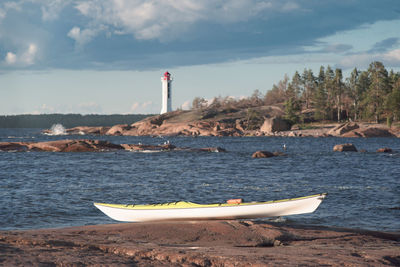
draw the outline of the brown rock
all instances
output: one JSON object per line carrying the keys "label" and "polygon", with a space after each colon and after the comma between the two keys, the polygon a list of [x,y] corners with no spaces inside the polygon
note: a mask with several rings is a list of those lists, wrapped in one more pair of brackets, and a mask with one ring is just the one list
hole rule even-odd
{"label": "brown rock", "polygon": [[274,153],[267,151],[257,151],[252,154],[252,158],[265,158],[274,157],[275,155]]}
{"label": "brown rock", "polygon": [[271,118],[266,118],[263,124],[259,130],[265,133],[270,133],[282,131],[286,131],[290,130],[290,125],[284,120],[278,117],[275,117]]}
{"label": "brown rock", "polygon": [[370,127],[372,128],[367,128],[359,132],[362,137],[396,137],[387,129],[375,127]]}
{"label": "brown rock", "polygon": [[155,145],[133,144],[121,144],[121,145],[125,150],[138,151],[155,151],[172,150],[176,148],[177,147],[171,144]]}
{"label": "brown rock", "polygon": [[0,144],[0,150],[6,151],[3,147],[10,149],[11,147],[18,148],[17,151],[32,151],[55,152],[88,152],[107,151],[111,150],[122,149],[121,145],[116,145],[106,141],[92,140],[56,140],[58,141],[38,142],[21,142],[17,144],[13,143],[6,143]]}
{"label": "brown rock", "polygon": [[381,148],[376,151],[376,152],[381,153],[391,153],[394,151],[390,148],[384,147],[386,148]]}
{"label": "brown rock", "polygon": [[[83,126],[79,126],[77,127],[66,129],[66,133],[70,135],[103,135],[111,128],[109,127],[95,127]],[[47,130],[43,131],[46,132],[46,131]]]}
{"label": "brown rock", "polygon": [[357,151],[356,147],[352,144],[350,143],[346,143],[348,144],[339,144],[334,146],[333,151],[346,152],[350,151],[351,152],[357,152]]}
{"label": "brown rock", "polygon": [[353,130],[360,128],[358,124],[353,122],[349,122],[347,123],[341,124],[335,127],[327,133],[334,136],[342,135]]}
{"label": "brown rock", "polygon": [[27,146],[23,143],[19,142],[0,142],[0,151],[25,151],[27,150]]}
{"label": "brown rock", "polygon": [[399,266],[400,260],[399,243],[400,235],[396,233],[331,228],[308,225],[307,226],[249,221],[192,221],[188,222],[132,223],[84,226],[67,228],[18,231],[0,231],[1,266],[166,266],[327,266]]}
{"label": "brown rock", "polygon": [[108,135],[114,135],[112,136],[118,135],[122,135],[127,131],[129,131],[132,127],[130,125],[124,124],[122,125],[115,125],[108,130],[105,134]]}

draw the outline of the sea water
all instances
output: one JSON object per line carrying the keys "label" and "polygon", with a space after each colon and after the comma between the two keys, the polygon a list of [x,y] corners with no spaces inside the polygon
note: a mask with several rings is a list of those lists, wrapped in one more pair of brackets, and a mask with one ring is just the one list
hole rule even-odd
{"label": "sea water", "polygon": [[[76,153],[42,152],[0,152],[0,230],[30,229],[98,224],[116,223],[93,206],[93,202],[137,204],[170,202],[181,200],[203,203],[219,203],[231,198],[242,198],[246,201],[264,201],[297,197],[320,193],[329,193],[315,213],[280,218],[283,222],[391,231],[400,231],[400,139],[394,138],[293,138],[275,137],[136,137],[112,136],[48,136],[41,134],[41,129],[0,129],[0,142],[33,141],[37,142],[64,139],[100,139],[119,144],[124,143],[161,144],[168,141],[178,147],[200,148],[217,146],[225,148],[227,152],[204,152],[176,151],[153,153],[145,153],[125,151]],[[285,156],[257,159],[250,158],[256,150],[283,151],[285,145]],[[368,152],[333,152],[333,145],[352,142],[359,150],[364,149]],[[388,147],[393,149],[394,153],[376,153],[377,148]]]}

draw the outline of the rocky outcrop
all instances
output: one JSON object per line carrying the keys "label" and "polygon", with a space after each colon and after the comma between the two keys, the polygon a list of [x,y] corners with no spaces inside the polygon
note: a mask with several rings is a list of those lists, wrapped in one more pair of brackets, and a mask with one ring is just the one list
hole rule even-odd
{"label": "rocky outcrop", "polygon": [[346,143],[348,144],[339,144],[334,146],[333,151],[344,152],[357,152],[357,151],[356,147],[352,144],[350,143]]}
{"label": "rocky outcrop", "polygon": [[98,152],[118,150],[139,151],[179,151],[186,150],[184,151],[216,152],[225,152],[226,150],[220,147],[192,148],[180,148],[168,143],[168,144],[155,145],[137,144],[114,144],[107,141],[82,139],[80,140],[62,140],[43,142],[0,142],[0,151],[9,152],[41,151],[44,152]]}
{"label": "rocky outcrop", "polygon": [[359,132],[362,138],[363,137],[396,137],[387,129],[380,128],[374,127],[370,127],[372,128],[368,128]]}
{"label": "rocky outcrop", "polygon": [[278,117],[274,117],[272,118],[266,118],[263,124],[260,129],[260,131],[267,134],[277,132],[290,130],[291,127],[288,122]]}
{"label": "rocky outcrop", "polygon": [[340,124],[328,132],[329,135],[335,136],[339,136],[356,129],[360,128],[360,127],[357,123],[351,122],[348,123]]}
{"label": "rocky outcrop", "polygon": [[[257,112],[253,112],[257,117],[255,121],[251,121],[248,109],[244,110],[236,109],[176,111],[150,117],[148,117],[138,122],[131,124],[114,125],[113,127],[89,127],[81,126],[65,130],[65,134],[82,135],[151,136],[216,136],[220,137],[227,136],[268,136],[291,137],[400,137],[400,129],[397,127],[389,128],[384,125],[377,124],[357,123],[351,122],[339,124],[313,124],[303,130],[298,126],[291,127],[282,117],[283,113],[282,109],[278,107],[266,106],[258,108]],[[45,130],[44,133],[53,135],[52,130]],[[260,123],[264,118],[264,122],[261,126]]]}
{"label": "rocky outcrop", "polygon": [[0,142],[0,151],[33,151],[56,152],[94,152],[115,150],[124,149],[119,145],[113,144],[107,141],[95,140],[56,140],[58,141],[38,142]]}
{"label": "rocky outcrop", "polygon": [[2,266],[236,266],[240,267],[247,266],[400,266],[399,242],[400,238],[399,233],[391,233],[346,229],[339,229],[309,225],[305,226],[286,223],[271,223],[247,221],[198,221],[194,222],[136,223],[97,225],[66,228],[17,231],[0,231],[0,261]]}

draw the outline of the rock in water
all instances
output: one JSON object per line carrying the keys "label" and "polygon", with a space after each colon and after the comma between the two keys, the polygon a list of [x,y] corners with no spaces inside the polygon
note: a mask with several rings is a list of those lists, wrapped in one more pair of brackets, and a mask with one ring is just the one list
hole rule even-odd
{"label": "rock in water", "polygon": [[386,148],[381,148],[376,151],[376,152],[381,153],[391,153],[394,151],[390,148],[384,147]]}
{"label": "rock in water", "polygon": [[255,151],[257,152],[253,153],[252,158],[265,158],[274,157],[275,155],[274,153],[267,151]]}
{"label": "rock in water", "polygon": [[356,147],[352,144],[350,143],[346,143],[348,144],[339,144],[334,146],[333,151],[346,152],[357,152],[357,151]]}

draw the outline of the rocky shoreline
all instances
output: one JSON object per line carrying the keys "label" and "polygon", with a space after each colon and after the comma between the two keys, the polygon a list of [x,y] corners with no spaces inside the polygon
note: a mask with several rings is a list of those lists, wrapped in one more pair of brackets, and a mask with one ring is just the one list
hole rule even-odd
{"label": "rocky shoreline", "polygon": [[7,266],[202,266],[366,266],[400,266],[400,233],[392,233],[312,226],[296,225],[256,221],[234,221],[206,221],[147,223],[131,223],[85,226],[56,229],[48,229],[17,231],[0,231],[0,265]]}
{"label": "rocky shoreline", "polygon": [[[400,137],[400,129],[396,127],[390,128],[383,124],[359,123],[354,122],[322,124],[314,124],[311,129],[301,129],[297,126],[292,127],[284,120],[279,117],[265,117],[264,122],[258,128],[249,130],[246,126],[246,120],[242,118],[236,118],[224,117],[217,119],[194,119],[188,115],[194,116],[189,112],[177,111],[146,118],[141,121],[131,124],[115,125],[111,127],[94,127],[82,126],[66,129],[64,134],[69,135],[99,135],[122,136],[220,136],[270,136],[293,137]],[[51,129],[42,131],[46,134],[52,135]]]}

